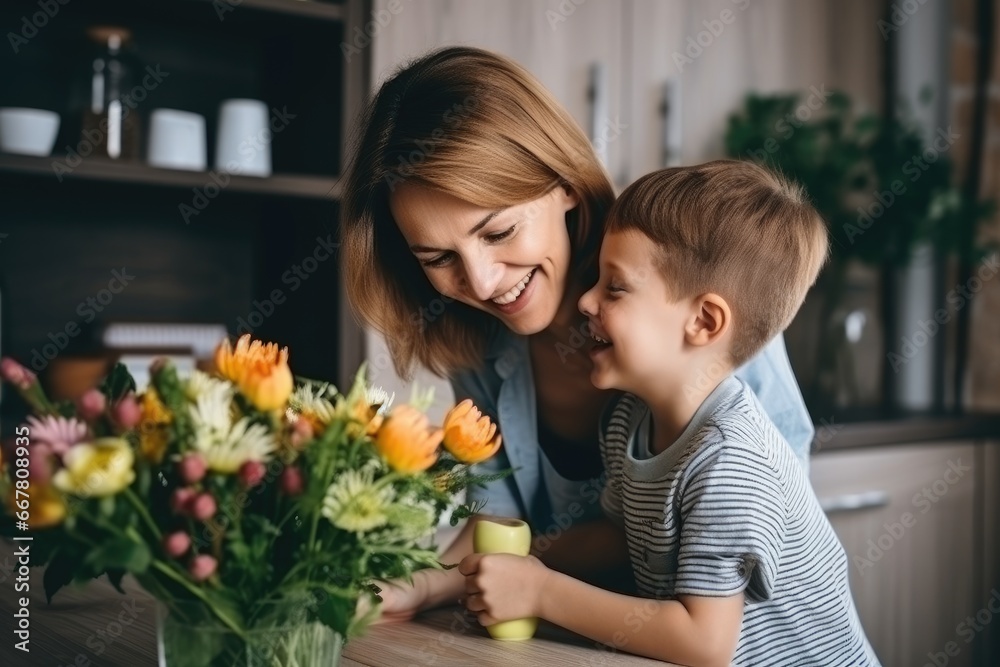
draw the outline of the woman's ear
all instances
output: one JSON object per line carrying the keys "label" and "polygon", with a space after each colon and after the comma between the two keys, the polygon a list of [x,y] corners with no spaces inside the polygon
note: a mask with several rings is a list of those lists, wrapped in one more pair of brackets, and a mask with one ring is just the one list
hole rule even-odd
{"label": "woman's ear", "polygon": [[561,192],[560,199],[566,212],[575,208],[580,204],[580,197],[569,183],[564,182],[560,186]]}
{"label": "woman's ear", "polygon": [[732,317],[731,309],[725,299],[716,293],[707,293],[696,298],[693,303],[693,312],[685,327],[685,340],[688,344],[696,346],[705,346],[720,340],[730,328]]}

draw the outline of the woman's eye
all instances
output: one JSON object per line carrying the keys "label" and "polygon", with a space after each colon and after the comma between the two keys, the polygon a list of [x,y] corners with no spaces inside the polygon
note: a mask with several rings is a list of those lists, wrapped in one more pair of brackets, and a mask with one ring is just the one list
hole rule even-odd
{"label": "woman's eye", "polygon": [[625,291],[623,287],[613,283],[609,283],[607,287],[608,292],[613,293],[617,293]]}
{"label": "woman's eye", "polygon": [[486,235],[484,238],[489,242],[493,243],[501,241],[507,238],[512,235],[517,225],[515,225],[500,233]]}
{"label": "woman's eye", "polygon": [[427,267],[436,268],[443,267],[451,261],[451,253],[447,253],[429,260],[423,261],[422,264]]}

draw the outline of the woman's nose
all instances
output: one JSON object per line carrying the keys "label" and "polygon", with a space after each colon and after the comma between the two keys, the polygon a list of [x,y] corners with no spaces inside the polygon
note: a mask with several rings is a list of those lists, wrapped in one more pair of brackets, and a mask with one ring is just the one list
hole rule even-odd
{"label": "woman's nose", "polygon": [[471,261],[466,263],[465,268],[467,285],[471,292],[479,299],[484,301],[497,296],[497,290],[500,289],[504,274],[504,268],[502,264],[486,261]]}

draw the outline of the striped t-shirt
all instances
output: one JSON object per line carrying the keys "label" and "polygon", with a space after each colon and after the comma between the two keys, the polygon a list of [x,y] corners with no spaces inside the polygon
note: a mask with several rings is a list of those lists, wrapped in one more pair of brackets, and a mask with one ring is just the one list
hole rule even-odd
{"label": "striped t-shirt", "polygon": [[746,384],[730,376],[704,401],[679,439],[658,455],[649,452],[650,413],[644,403],[630,394],[620,398],[603,424],[601,446],[608,477],[600,500],[609,518],[624,526],[639,593],[645,597],[670,600],[682,594],[715,597],[745,593],[744,616],[733,665],[776,666],[868,667],[879,663],[861,627],[848,585],[848,560],[796,458]]}

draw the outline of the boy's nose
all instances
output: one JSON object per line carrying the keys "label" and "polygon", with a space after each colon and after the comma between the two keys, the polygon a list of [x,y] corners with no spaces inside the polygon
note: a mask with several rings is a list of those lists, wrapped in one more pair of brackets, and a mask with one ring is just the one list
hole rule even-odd
{"label": "boy's nose", "polygon": [[581,313],[588,317],[596,315],[595,300],[593,297],[594,288],[592,288],[584,293],[578,301],[578,308]]}

